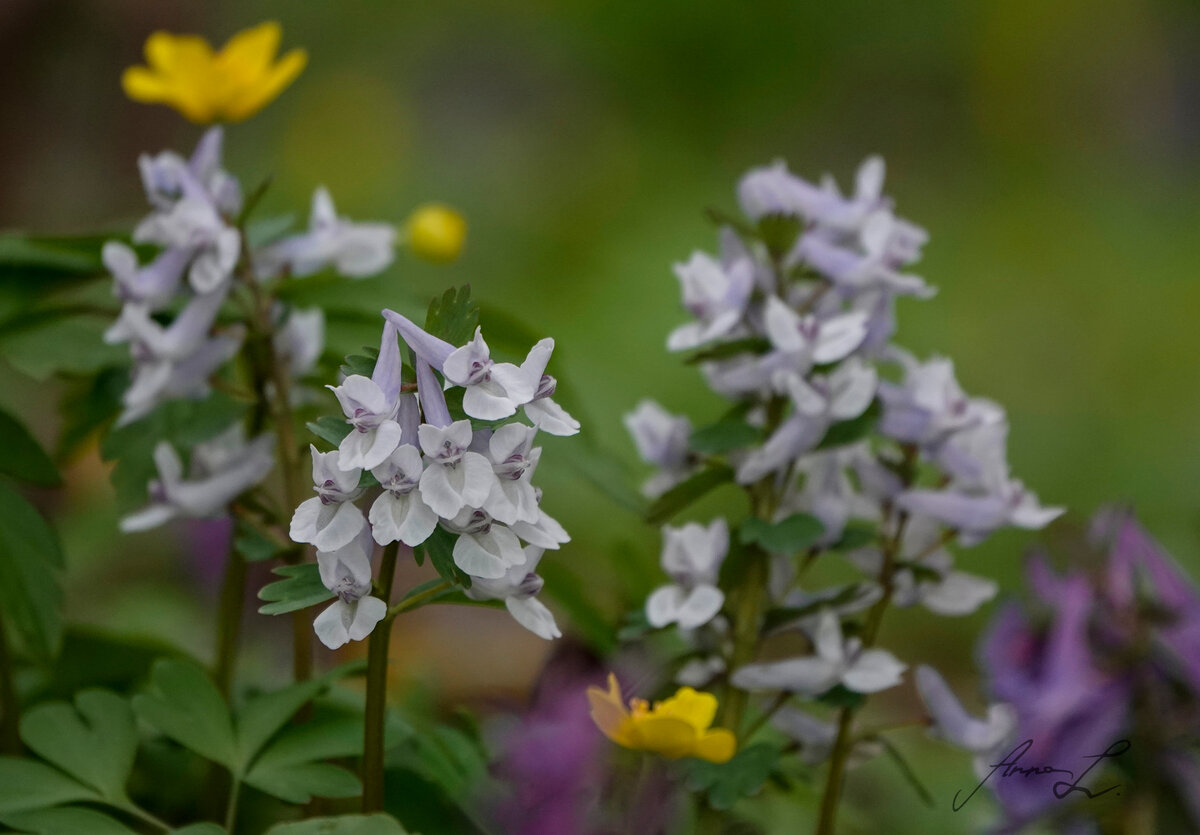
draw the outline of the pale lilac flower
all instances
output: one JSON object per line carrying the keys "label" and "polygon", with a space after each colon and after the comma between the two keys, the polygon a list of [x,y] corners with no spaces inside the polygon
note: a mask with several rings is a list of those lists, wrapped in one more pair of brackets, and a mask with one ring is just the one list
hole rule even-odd
{"label": "pale lilac flower", "polygon": [[1065,507],[1041,507],[1036,495],[1017,480],[1007,480],[996,493],[977,494],[948,490],[913,489],[902,492],[895,499],[896,505],[910,513],[928,516],[958,531],[963,544],[978,543],[999,528],[1010,526],[1028,529],[1041,529],[1065,512]]}
{"label": "pale lilac flower", "polygon": [[155,448],[153,455],[159,477],[149,484],[150,502],[149,506],[124,518],[119,525],[124,532],[146,530],[178,517],[208,517],[222,512],[232,500],[265,478],[273,466],[273,435],[262,435],[247,443],[240,423],[214,439],[197,445],[193,450],[190,471],[185,479],[183,464],[171,443],[161,441]]}
{"label": "pale lilac flower", "polygon": [[365,526],[360,533],[347,544],[333,551],[317,550],[316,555],[319,573],[324,586],[337,594],[341,585],[348,585],[353,588],[369,587],[372,581],[372,572],[371,559],[373,548],[372,538],[369,530]]}
{"label": "pale lilac flower", "polygon": [[538,429],[557,436],[568,436],[577,434],[580,428],[580,423],[551,399],[556,389],[557,383],[555,378],[544,373],[554,346],[553,340],[543,339],[532,348],[521,367],[522,373],[532,380],[536,375],[536,386],[532,399],[522,407],[526,416]]}
{"label": "pale lilac flower", "polygon": [[859,639],[844,640],[838,619],[831,611],[823,611],[812,637],[816,655],[746,665],[734,671],[731,680],[736,687],[754,692],[780,690],[816,696],[839,684],[854,692],[865,693],[877,692],[899,684],[906,666],[887,651],[879,649],[862,649]]}
{"label": "pale lilac flower", "polygon": [[226,287],[205,295],[193,297],[169,326],[163,326],[151,317],[149,307],[138,303],[130,302],[124,305],[118,319],[104,334],[105,343],[131,342],[134,361],[145,363],[165,360],[178,361],[189,357],[207,338],[227,294]]}
{"label": "pale lilac flower", "polygon": [[[510,363],[496,363],[490,357],[490,351],[482,336],[481,329],[477,327],[472,342],[454,350],[445,360],[442,369],[447,381],[464,387],[463,408],[467,415],[484,420],[496,420],[512,416],[518,407],[532,400],[541,378],[541,369],[537,369],[534,376],[532,367],[519,367]],[[553,347],[553,340],[543,340],[537,345]],[[537,357],[532,356],[525,362],[536,364]],[[547,354],[543,349],[538,355]]]}
{"label": "pale lilac flower", "polygon": [[[800,745],[799,756],[800,761],[812,767],[829,760],[838,732],[837,724],[823,721],[804,710],[786,704],[772,716],[771,723],[775,728]],[[884,747],[876,740],[860,740],[851,747],[847,767],[854,768],[880,755]]]}
{"label": "pale lilac flower", "polygon": [[418,357],[433,368],[442,371],[447,358],[456,350],[454,346],[422,329],[406,317],[389,309],[383,309],[382,314],[385,319],[396,326],[401,336]]}
{"label": "pale lilac flower", "polygon": [[938,671],[927,665],[919,665],[914,673],[918,692],[932,720],[931,734],[969,752],[982,755],[996,752],[997,748],[1010,739],[1016,727],[1016,716],[1012,706],[1005,704],[989,704],[986,719],[977,719],[968,714]]}
{"label": "pale lilac flower", "polygon": [[423,501],[443,519],[453,519],[462,510],[482,507],[490,494],[495,478],[490,463],[483,455],[469,450],[473,439],[470,421],[462,419],[443,428],[424,423],[417,431],[420,445],[426,456],[426,467],[420,478],[419,487]]}
{"label": "pale lilac flower", "polygon": [[318,495],[302,503],[296,510],[290,523],[290,536],[294,542],[314,544],[319,551],[335,551],[348,544],[360,534],[367,521],[353,502],[363,493],[359,486],[361,469],[341,469],[338,451],[322,453],[310,445],[313,464],[314,490]]}
{"label": "pale lilac flower", "polygon": [[476,577],[466,595],[474,600],[502,599],[508,611],[518,623],[543,639],[550,640],[561,637],[561,633],[551,612],[536,597],[544,585],[542,578],[536,574],[536,567],[542,556],[542,549],[531,546],[524,548],[525,560],[523,564],[510,567],[503,576],[493,579]]}
{"label": "pale lilac flower", "polygon": [[114,295],[123,302],[141,303],[152,312],[157,312],[168,306],[175,297],[181,286],[184,272],[191,257],[190,250],[182,248],[171,248],[164,250],[145,266],[141,266],[133,249],[119,241],[108,241],[102,247],[102,261],[114,278]]}
{"label": "pale lilac flower", "polygon": [[506,526],[494,520],[483,510],[464,507],[454,518],[443,521],[447,529],[459,534],[452,553],[456,565],[469,576],[485,579],[498,579],[505,576],[512,566],[523,566],[527,558],[516,534]]}
{"label": "pale lilac flower", "polygon": [[624,416],[623,423],[632,437],[642,460],[660,469],[643,487],[643,493],[652,498],[660,495],[687,477],[695,467],[688,445],[692,429],[691,422],[684,416],[671,414],[653,400],[642,400],[634,411]]}
{"label": "pale lilac flower", "polygon": [[538,518],[538,499],[530,480],[541,456],[541,449],[531,447],[537,430],[518,423],[510,423],[499,428],[489,437],[487,454],[495,476],[490,492],[482,506],[494,518],[506,524],[520,521],[534,523]]}
{"label": "pale lilac flower", "polygon": [[706,528],[697,523],[689,523],[680,528],[663,526],[664,545],[661,557],[662,568],[674,582],[654,591],[646,601],[646,617],[652,626],[661,627],[674,623],[685,629],[694,629],[707,623],[719,613],[724,601],[724,593],[716,585],[719,571],[729,549],[729,532],[725,518],[718,518]]}
{"label": "pale lilac flower", "polygon": [[167,359],[139,361],[134,366],[131,384],[122,397],[123,410],[116,423],[117,427],[125,425],[150,413],[155,407],[168,400],[182,398],[204,398],[211,392],[209,381],[215,372],[238,352],[245,335],[244,327],[234,326],[217,335],[202,342],[187,356],[178,360]]}
{"label": "pale lilac flower", "polygon": [[389,266],[393,261],[396,231],[391,225],[380,223],[355,223],[337,215],[331,196],[323,186],[314,192],[308,231],[269,245],[255,255],[256,272],[261,277],[274,276],[286,267],[294,277],[307,277],[331,265],[342,276],[360,278],[377,274]]}
{"label": "pale lilac flower", "polygon": [[667,346],[670,351],[690,350],[729,334],[741,320],[753,288],[754,274],[752,262],[748,258],[739,260],[728,266],[705,253],[695,252],[687,263],[676,264],[674,268],[682,288],[684,306],[698,320],[679,327],[668,336]]}
{"label": "pale lilac flower", "polygon": [[410,444],[401,444],[386,460],[371,470],[383,490],[370,509],[368,517],[375,540],[382,546],[398,540],[410,546],[419,545],[427,539],[437,525],[438,515],[424,502],[418,487],[423,470],[423,464],[419,450]]}
{"label": "pale lilac flower", "polygon": [[144,154],[137,160],[148,200],[156,209],[167,211],[185,195],[185,178],[196,184],[223,215],[233,217],[240,212],[242,203],[239,182],[220,167],[224,132],[218,125],[205,132],[188,161],[170,150],[154,156]]}
{"label": "pale lilac flower", "polygon": [[319,640],[329,649],[335,650],[349,642],[362,640],[369,636],[377,624],[385,618],[387,613],[387,604],[382,600],[369,594],[371,587],[370,583],[358,584],[348,572],[338,578],[332,591],[337,595],[337,600],[314,619],[314,630]]}
{"label": "pale lilac flower", "polygon": [[765,331],[775,351],[760,360],[770,382],[778,371],[790,371],[797,374],[806,374],[814,363],[825,364],[842,360],[858,348],[865,339],[868,316],[865,312],[855,311],[834,315],[823,319],[813,314],[800,315],[775,295],[767,299],[764,315]]}
{"label": "pale lilac flower", "polygon": [[859,459],[867,454],[860,445],[812,452],[795,460],[796,472],[804,478],[802,488],[788,490],[781,502],[777,516],[781,519],[797,512],[807,513],[821,521],[826,531],[814,544],[830,545],[842,538],[846,526],[851,519],[857,518],[875,521],[881,516],[877,498],[856,490],[848,475],[848,469],[854,468],[857,475]]}
{"label": "pale lilac flower", "polygon": [[371,377],[350,374],[338,387],[326,386],[335,394],[352,429],[341,442],[339,465],[346,469],[371,469],[382,463],[400,444],[402,433],[400,425],[397,421],[401,383],[401,363],[395,326],[385,322],[379,354]]}
{"label": "pale lilac flower", "polygon": [[570,541],[570,537],[560,523],[546,513],[540,506],[542,495],[541,488],[534,488],[538,505],[536,518],[532,522],[520,521],[514,522],[510,527],[520,538],[529,544],[546,550],[557,550],[561,545]]}
{"label": "pale lilac flower", "polygon": [[314,368],[325,347],[325,318],[323,310],[318,307],[305,309],[293,309],[288,312],[282,327],[276,331],[273,339],[277,353],[286,359],[289,371],[293,378],[303,377]]}

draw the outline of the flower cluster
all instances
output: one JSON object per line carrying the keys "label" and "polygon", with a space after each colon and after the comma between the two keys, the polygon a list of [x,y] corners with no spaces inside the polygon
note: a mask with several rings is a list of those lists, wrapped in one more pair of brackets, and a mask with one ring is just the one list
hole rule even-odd
{"label": "flower cluster", "polygon": [[[1044,507],[1009,471],[1006,455],[1007,421],[1002,406],[964,393],[947,358],[920,360],[893,342],[898,298],[929,299],[935,291],[910,270],[927,239],[925,231],[896,215],[883,190],[884,162],[872,157],[859,168],[853,193],[844,195],[829,178],[817,186],[791,174],[782,163],[748,172],[737,187],[746,221],[720,215],[720,252],[698,252],[674,267],[691,320],[672,331],[666,345],[699,366],[711,389],[734,404],[718,422],[694,430],[691,421],[647,400],[625,418],[640,455],[657,470],[643,489],[670,516],[696,492],[730,479],[746,490],[753,518],[737,527],[735,542],[727,520],[663,528],[662,567],[672,581],[649,596],[644,615],[653,628],[676,624],[695,647],[678,680],[699,686],[723,676],[737,690],[819,700],[835,691],[866,695],[901,683],[907,665],[874,645],[884,608],[919,605],[939,615],[970,614],[996,594],[995,582],[956,570],[949,545],[973,546],[1001,527],[1042,528],[1063,511]],[[777,727],[794,736],[814,763],[830,753],[836,729],[790,706],[775,717]],[[803,573],[819,555],[837,551],[858,576],[854,583],[822,589],[802,588]],[[788,632],[807,638],[810,655],[763,653],[762,642]],[[758,577],[737,590],[736,609],[722,568],[736,556],[739,565],[728,577]],[[769,629],[762,628],[767,607],[776,609]],[[745,569],[755,561],[764,567],[757,575]]]}
{"label": "flower cluster", "polygon": [[[356,224],[337,216],[327,190],[317,189],[308,230],[251,249],[239,221],[243,200],[238,181],[221,168],[222,128],[208,129],[189,160],[171,152],[143,156],[138,163],[152,211],[134,230],[133,242],[160,250],[144,265],[133,248],[115,240],[104,245],[103,260],[115,279],[115,295],[123,302],[119,318],[104,336],[109,343],[128,343],[133,362],[132,383],[125,393],[118,425],[137,421],[172,399],[202,399],[211,393],[211,380],[240,353],[249,325],[271,340],[276,360],[295,381],[312,371],[324,345],[324,320],[320,309],[298,309],[276,302],[263,312],[264,284],[287,277],[302,277],[330,267],[347,277],[367,277],[384,269],[393,261],[395,230],[386,224]],[[185,483],[175,452],[163,441],[154,454],[160,478],[151,485],[151,506],[122,522],[125,530],[143,529],[173,516],[204,516],[219,512],[236,496],[261,481],[272,468],[269,435],[251,439],[246,449],[244,435],[231,429],[216,443],[229,454],[212,459]],[[239,291],[250,314],[230,322],[225,314]]]}
{"label": "flower cluster", "polygon": [[[452,564],[469,579],[468,596],[501,600],[518,622],[546,640],[560,635],[550,611],[535,598],[543,584],[535,569],[544,549],[556,549],[570,539],[562,527],[541,508],[541,491],[531,483],[543,449],[533,446],[538,429],[557,435],[575,435],[580,425],[552,399],[556,383],[545,371],[554,346],[552,338],[538,341],[521,365],[494,361],[478,327],[469,343],[458,348],[386,309],[382,340],[371,376],[349,374],[332,390],[342,409],[347,430],[337,449],[326,453],[312,448],[314,496],[297,507],[289,528],[292,540],[315,546],[323,583],[338,599],[315,620],[317,636],[331,649],[365,637],[386,614],[385,602],[371,595],[373,546],[400,543],[413,548],[438,535],[452,538]],[[415,386],[403,384],[400,336],[415,356]],[[447,402],[446,389],[461,388],[463,418],[455,419]],[[533,425],[512,419],[520,408]]]}

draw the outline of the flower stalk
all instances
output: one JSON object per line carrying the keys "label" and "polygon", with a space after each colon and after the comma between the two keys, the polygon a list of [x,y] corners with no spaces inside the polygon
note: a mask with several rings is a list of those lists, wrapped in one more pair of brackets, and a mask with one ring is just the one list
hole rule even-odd
{"label": "flower stalk", "polygon": [[[387,618],[372,632],[369,640],[362,768],[362,812],[367,813],[382,811],[384,804],[384,749],[387,678],[392,617]],[[384,603],[389,603],[400,543],[395,541],[384,547],[378,581],[379,593]]]}

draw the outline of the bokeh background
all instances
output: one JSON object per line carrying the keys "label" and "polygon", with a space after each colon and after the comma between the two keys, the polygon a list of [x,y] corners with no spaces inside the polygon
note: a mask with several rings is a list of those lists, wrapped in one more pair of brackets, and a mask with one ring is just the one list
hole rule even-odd
{"label": "bokeh background", "polygon": [[[671,263],[716,243],[704,206],[734,207],[733,186],[744,169],[783,157],[805,177],[830,172],[846,183],[863,156],[883,153],[900,214],[926,226],[933,236],[918,271],[941,290],[932,302],[902,301],[900,341],[917,352],[951,355],[968,392],[994,398],[1009,408],[1013,469],[1049,503],[1068,505],[1079,520],[1106,500],[1132,501],[1148,526],[1194,574],[1200,566],[1200,281],[1200,5],[1129,0],[882,3],[554,2],[179,2],[7,0],[0,5],[0,227],[57,233],[119,228],[145,212],[134,160],[140,152],[190,148],[200,131],[164,108],[149,108],[123,99],[118,78],[154,28],[202,33],[216,42],[264,18],[282,21],[285,46],[305,46],[311,62],[296,84],[260,116],[227,132],[227,164],[248,185],[273,175],[264,211],[305,214],[313,187],[325,183],[346,215],[401,221],[415,204],[435,198],[458,206],[471,222],[467,251],[452,267],[431,267],[403,257],[378,284],[380,308],[467,281],[487,308],[508,313],[558,340],[553,370],[570,388],[588,444],[635,485],[642,475],[619,418],[646,395],[706,423],[721,412],[697,375],[664,351],[665,335],[683,319]],[[43,498],[61,528],[70,561],[68,613],[75,619],[165,639],[208,653],[215,579],[204,574],[204,547],[186,525],[160,535],[117,538],[112,494],[94,448],[74,462],[66,490]],[[570,440],[549,439],[540,478],[549,508],[575,537],[552,561],[550,581],[591,606],[593,638],[655,580],[658,534],[591,484]],[[400,677],[429,683],[446,703],[518,701],[538,672],[546,647],[495,613],[433,612],[414,618],[393,645]],[[947,807],[949,795],[972,777],[965,757],[919,739],[910,739],[940,807],[922,807],[882,763],[868,766],[851,782],[849,826],[900,832],[969,830]],[[987,611],[952,628],[917,611],[889,619],[890,646],[906,658],[935,657],[968,691],[974,684],[972,646]],[[4,368],[2,400],[48,441],[54,438],[53,389]],[[1007,593],[1018,593],[1025,534],[1007,533],[962,556],[966,570],[998,577]],[[368,338],[335,329],[334,347],[354,351]],[[271,660],[271,642],[259,640],[250,651]]]}

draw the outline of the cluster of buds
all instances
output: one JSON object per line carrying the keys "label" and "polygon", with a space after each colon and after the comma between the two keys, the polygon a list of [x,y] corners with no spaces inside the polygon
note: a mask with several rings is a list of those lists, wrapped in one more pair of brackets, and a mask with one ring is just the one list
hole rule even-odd
{"label": "cluster of buds", "polygon": [[[721,677],[740,690],[819,699],[835,688],[865,695],[899,684],[908,665],[874,645],[880,607],[921,605],[939,615],[967,615],[996,594],[995,582],[956,570],[949,545],[973,546],[1001,527],[1042,528],[1063,511],[1039,506],[1036,497],[1010,475],[1006,458],[1007,419],[1000,405],[964,394],[947,359],[918,360],[893,342],[897,298],[928,299],[935,291],[909,269],[928,239],[924,230],[897,216],[883,191],[884,163],[872,157],[859,168],[853,193],[846,196],[830,179],[814,185],[790,173],[782,163],[750,171],[739,183],[738,196],[747,221],[720,216],[720,254],[696,253],[675,268],[690,321],[671,332],[667,344],[671,351],[688,351],[714,391],[735,404],[717,423],[700,428],[649,400],[625,418],[641,457],[657,468],[643,492],[662,499],[689,480],[730,478],[748,491],[755,518],[739,527],[737,542],[764,550],[768,568],[761,592],[778,611],[769,634],[798,631],[807,636],[812,654],[764,661],[734,655],[735,615],[720,581],[723,564],[733,552],[727,520],[663,528],[662,567],[672,580],[647,600],[646,619],[656,628],[676,623],[696,648],[678,680],[698,687]],[[806,760],[831,749],[835,728],[790,705],[775,715],[776,725],[804,746]],[[837,551],[859,574],[855,583],[817,590],[801,588],[803,572],[819,554]]]}
{"label": "cluster of buds", "polygon": [[[533,445],[538,429],[557,435],[575,435],[580,425],[552,399],[556,381],[544,372],[555,344],[551,338],[538,341],[521,365],[493,361],[479,329],[466,345],[455,347],[391,310],[385,310],[382,340],[371,376],[349,374],[333,390],[344,415],[348,430],[337,449],[323,453],[312,447],[314,496],[296,508],[289,531],[293,541],[314,545],[323,583],[338,599],[315,620],[316,635],[330,649],[367,636],[388,611],[384,601],[372,595],[371,557],[376,545],[420,546],[435,535],[453,538],[452,561],[473,598],[503,600],[514,619],[546,640],[561,635],[550,611],[535,598],[543,584],[535,569],[545,549],[556,549],[570,539],[561,525],[541,509],[541,491],[531,483],[543,450]],[[401,336],[414,356],[415,385],[402,382]],[[461,417],[452,415],[445,391],[462,388]],[[530,424],[513,419],[520,408]]]}
{"label": "cluster of buds", "polygon": [[[247,333],[244,321],[222,324],[222,308],[240,288],[249,299],[263,299],[263,286],[286,277],[302,277],[330,268],[351,279],[376,274],[393,262],[396,231],[384,223],[355,224],[337,216],[327,190],[315,191],[309,230],[251,248],[242,226],[242,192],[237,180],[221,168],[222,129],[214,126],[205,133],[189,160],[171,152],[142,156],[138,163],[152,211],[134,230],[133,242],[161,248],[159,254],[143,266],[132,248],[115,240],[104,245],[103,260],[115,279],[115,293],[122,303],[121,315],[104,337],[111,343],[129,342],[133,366],[131,386],[125,391],[118,426],[143,418],[168,400],[207,398],[213,378],[238,354]],[[123,530],[141,530],[176,516],[207,516],[220,512],[238,495],[262,481],[273,467],[270,434],[247,440],[239,424],[193,451],[191,467],[186,477],[176,451],[164,440],[154,451],[159,477],[150,484],[150,506],[124,519]],[[275,302],[267,312],[266,328],[277,360],[291,379],[299,381],[312,371],[324,347],[324,319],[320,309],[297,309]]]}

